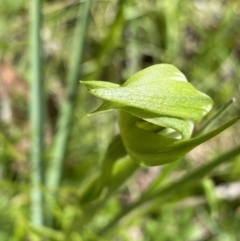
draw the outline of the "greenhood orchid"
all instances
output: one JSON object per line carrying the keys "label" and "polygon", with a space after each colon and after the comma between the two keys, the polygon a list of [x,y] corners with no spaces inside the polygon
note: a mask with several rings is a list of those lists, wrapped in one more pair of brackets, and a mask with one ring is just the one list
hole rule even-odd
{"label": "greenhood orchid", "polygon": [[103,104],[91,114],[101,113],[115,109],[119,110],[119,120],[120,134],[125,148],[130,157],[135,161],[146,166],[155,166],[165,164],[179,159],[195,147],[218,134],[236,122],[240,118],[235,118],[214,130],[204,135],[195,138],[191,138],[194,126],[211,110],[213,103],[212,99],[205,94],[197,90],[176,67],[168,64],[157,64],[142,70],[131,76],[124,84],[120,85],[103,81],[81,81],[81,83],[87,87],[90,93],[104,100]]}

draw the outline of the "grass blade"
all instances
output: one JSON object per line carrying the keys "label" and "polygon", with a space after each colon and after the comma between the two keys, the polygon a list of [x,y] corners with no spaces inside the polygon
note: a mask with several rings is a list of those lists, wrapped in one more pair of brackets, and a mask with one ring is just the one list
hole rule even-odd
{"label": "grass blade", "polygon": [[227,103],[217,110],[213,116],[207,121],[197,133],[195,137],[198,136],[199,136],[207,131],[221,115],[223,115],[230,105],[235,102],[235,100],[233,97],[232,99],[227,102]]}
{"label": "grass blade", "polygon": [[43,105],[44,101],[43,96],[43,85],[41,73],[41,39],[40,35],[41,21],[41,0],[33,0],[31,4],[31,18],[32,20],[30,25],[31,43],[30,49],[31,51],[31,79],[30,83],[31,87],[30,111],[31,131],[32,134],[31,139],[32,144],[31,151],[31,182],[32,186],[31,195],[31,220],[33,224],[37,226],[41,226],[44,224],[43,205],[43,197],[41,189],[44,183],[43,169],[44,169],[42,156],[43,150],[44,126],[44,109]]}

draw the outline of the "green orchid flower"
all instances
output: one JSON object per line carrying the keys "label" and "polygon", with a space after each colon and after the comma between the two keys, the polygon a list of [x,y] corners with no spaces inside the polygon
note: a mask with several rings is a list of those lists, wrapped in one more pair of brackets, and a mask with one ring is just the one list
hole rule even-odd
{"label": "green orchid flower", "polygon": [[101,113],[115,109],[119,110],[119,123],[121,139],[127,152],[132,159],[140,164],[148,166],[156,166],[161,165],[178,160],[194,148],[204,142],[218,134],[236,122],[240,118],[238,117],[228,122],[214,130],[204,135],[195,138],[191,138],[192,132],[195,125],[211,110],[213,103],[212,99],[205,94],[197,90],[176,67],[168,64],[157,64],[140,71],[130,77],[124,84],[120,85],[103,81],[81,81],[81,83],[87,87],[90,93],[104,100],[103,104],[91,114],[96,114]]}

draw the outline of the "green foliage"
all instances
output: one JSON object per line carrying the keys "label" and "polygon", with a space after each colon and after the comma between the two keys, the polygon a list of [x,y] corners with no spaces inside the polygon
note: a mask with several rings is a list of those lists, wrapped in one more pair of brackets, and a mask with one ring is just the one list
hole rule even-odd
{"label": "green foliage", "polygon": [[[35,8],[37,14],[42,14],[42,22],[35,34],[42,38],[41,45],[34,50],[40,51],[41,62],[28,60],[33,53],[29,44],[29,26],[35,23],[29,6],[36,1],[0,1],[0,127],[1,131],[0,158],[0,210],[2,218],[0,225],[0,240],[40,240],[96,241],[105,240],[164,240],[224,240],[234,241],[239,240],[239,197],[235,186],[236,199],[227,193],[239,180],[240,147],[239,138],[239,117],[239,24],[240,6],[238,0],[229,1],[149,0],[74,1],[50,0],[42,1],[43,9]],[[26,103],[34,103],[28,99],[30,95],[41,97],[40,106],[44,106],[42,118],[38,120],[43,126],[43,148],[40,154],[40,168],[34,170],[29,160],[29,153],[33,151],[30,124]],[[36,214],[33,207],[39,204],[29,195],[34,186],[43,200],[42,205],[44,220],[42,227],[31,221],[31,215]],[[37,79],[42,74],[43,93],[36,89],[36,94],[25,86],[33,81],[29,72],[32,64],[37,65],[39,73],[35,72]],[[79,83],[80,78],[93,94],[105,101],[90,117],[86,114],[101,104],[99,99],[91,96]],[[45,181],[39,185],[34,185],[30,177],[35,178],[41,167]],[[9,120],[4,119],[4,114],[9,105],[12,114]],[[94,114],[117,109],[119,115],[118,120],[120,130],[118,130],[116,112],[112,111],[101,115]],[[225,188],[222,197],[218,192],[221,187]],[[40,114],[40,108],[35,106],[36,115]],[[12,70],[6,70],[5,63],[11,66]]]}

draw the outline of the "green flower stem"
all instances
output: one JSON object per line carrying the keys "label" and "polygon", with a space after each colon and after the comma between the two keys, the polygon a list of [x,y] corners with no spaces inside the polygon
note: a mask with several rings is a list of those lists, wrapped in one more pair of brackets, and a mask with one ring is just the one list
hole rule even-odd
{"label": "green flower stem", "polygon": [[[91,180],[87,185],[83,187],[81,192],[79,201],[82,209],[83,215],[77,215],[66,231],[68,237],[72,231],[82,227],[91,221],[98,211],[102,209],[109,199],[126,181],[138,168],[139,164],[131,159],[127,154],[125,149],[123,145],[121,137],[117,135],[110,144],[106,152],[105,156],[103,160],[102,167],[100,173]],[[103,190],[105,188],[106,192],[105,196],[100,196]]]}
{"label": "green flower stem", "polygon": [[106,235],[112,231],[114,227],[117,227],[117,223],[124,217],[138,207],[149,202],[153,201],[157,199],[159,200],[159,204],[162,203],[172,196],[178,193],[183,191],[183,190],[192,186],[216,167],[223,163],[232,161],[234,157],[240,155],[240,145],[234,149],[221,155],[202,167],[198,168],[190,173],[179,179],[175,182],[169,184],[163,187],[149,196],[145,196],[141,198],[123,210],[111,221],[110,221],[108,225],[101,230],[97,233],[102,236]]}
{"label": "green flower stem", "polygon": [[108,192],[107,190],[106,198],[107,196],[108,198],[117,191],[134,172],[139,168],[139,164],[131,159],[128,155],[124,159],[120,160],[119,161],[115,166],[113,170],[111,178],[108,183],[107,188]]}
{"label": "green flower stem", "polygon": [[80,197],[80,205],[84,205],[93,201],[97,199],[100,195],[102,191],[110,181],[114,167],[117,161],[127,155],[126,151],[123,145],[120,135],[117,135],[112,141],[109,145],[109,146],[103,159],[100,173],[96,176],[88,183],[83,187],[82,186],[82,191]]}
{"label": "green flower stem", "polygon": [[[105,199],[107,199],[120,188],[131,175],[136,171],[139,166],[139,164],[131,159],[127,154],[122,142],[119,142],[113,149],[111,144],[109,148],[112,155],[113,156],[107,154],[103,162],[101,170],[99,175],[94,177],[83,189],[80,196],[80,204],[83,205],[89,204],[97,199],[100,195],[103,189],[106,188],[107,192],[106,191]],[[108,158],[111,156],[113,159]],[[118,150],[115,149],[118,148]],[[116,152],[113,151],[116,150]]]}
{"label": "green flower stem", "polygon": [[41,4],[41,0],[33,0],[31,4],[31,22],[30,26],[31,42],[31,78],[30,82],[31,88],[30,114],[31,126],[31,131],[32,135],[31,140],[32,145],[31,150],[31,183],[32,187],[31,192],[31,220],[33,225],[40,226],[44,225],[43,202],[43,197],[41,189],[44,184],[43,168],[44,169],[42,156],[44,145],[43,147],[44,131],[44,109],[43,105],[44,101],[43,98],[44,94],[43,92],[42,69],[41,48],[42,50],[40,33],[41,27],[41,11],[42,7]]}
{"label": "green flower stem", "polygon": [[[79,202],[82,209],[83,215],[77,215],[66,231],[68,237],[72,231],[82,227],[91,221],[98,211],[106,204],[108,200],[126,181],[137,169],[140,166],[136,162],[129,158],[123,145],[120,135],[117,135],[112,141],[109,146],[104,157],[101,169],[99,174],[89,181],[82,189]],[[102,197],[100,196],[104,188],[106,190],[106,194]]]}
{"label": "green flower stem", "polygon": [[[81,215],[77,215],[66,231],[66,237],[69,237],[72,232],[77,229],[83,227],[93,219],[98,212],[100,210],[104,207],[109,199],[126,181],[140,166],[128,156],[126,156],[115,162],[110,178],[108,176],[108,182],[104,186],[107,190],[103,198],[96,200],[99,196],[101,194],[97,192],[96,196],[96,187],[99,181],[103,185],[101,178],[97,178],[93,180],[90,185],[87,186],[87,188],[81,195],[80,203],[83,214]],[[93,195],[91,191],[94,193]]]}

